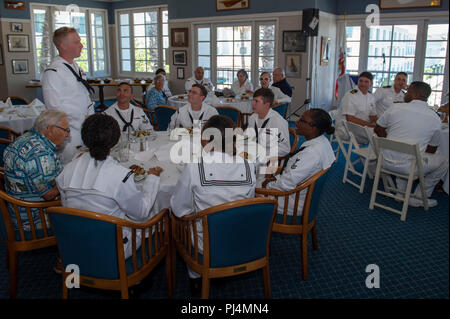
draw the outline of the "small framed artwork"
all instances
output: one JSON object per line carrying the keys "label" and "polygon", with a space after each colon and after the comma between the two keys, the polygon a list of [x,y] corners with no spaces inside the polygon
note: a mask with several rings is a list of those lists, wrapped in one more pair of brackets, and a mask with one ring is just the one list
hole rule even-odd
{"label": "small framed artwork", "polygon": [[442,0],[410,0],[406,1],[396,0],[379,0],[379,5],[381,9],[394,9],[417,8],[423,8],[438,7],[442,7]]}
{"label": "small framed artwork", "polygon": [[177,79],[184,79],[184,68],[177,68]]}
{"label": "small framed artwork", "polygon": [[301,55],[299,54],[286,54],[285,72],[286,76],[286,77],[295,78],[300,78],[301,76]]}
{"label": "small framed artwork", "polygon": [[28,52],[30,51],[29,44],[29,36],[27,35],[14,35],[10,34],[12,35],[7,35],[8,41],[8,51],[11,52]]}
{"label": "small framed artwork", "polygon": [[12,60],[13,75],[14,74],[27,74],[29,73],[28,64],[28,60]]}
{"label": "small framed artwork", "polygon": [[187,66],[187,51],[185,50],[174,50],[173,53],[173,65]]}
{"label": "small framed artwork", "polygon": [[283,31],[283,52],[306,52],[306,37],[303,31],[301,30],[297,30],[299,31]]}
{"label": "small framed artwork", "polygon": [[171,31],[171,46],[174,47],[188,47],[189,42],[188,41],[188,28],[172,28]]}
{"label": "small framed artwork", "polygon": [[248,9],[249,7],[249,0],[216,0],[216,11],[234,10],[241,9]]}
{"label": "small framed artwork", "polygon": [[21,10],[25,10],[26,6],[25,5],[25,1],[13,1],[5,0],[5,8],[10,9]]}
{"label": "small framed artwork", "polygon": [[23,24],[21,23],[12,22],[10,23],[11,27],[11,31],[14,32],[23,32]]}
{"label": "small framed artwork", "polygon": [[330,46],[331,39],[328,37],[323,37],[322,35],[321,40],[321,52],[320,65],[328,65],[329,60]]}

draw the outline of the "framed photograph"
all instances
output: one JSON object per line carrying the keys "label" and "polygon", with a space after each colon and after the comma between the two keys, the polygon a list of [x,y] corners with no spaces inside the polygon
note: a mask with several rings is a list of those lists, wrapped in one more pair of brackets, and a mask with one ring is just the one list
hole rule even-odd
{"label": "framed photograph", "polygon": [[286,54],[285,72],[286,76],[286,77],[295,78],[300,78],[301,76],[301,55],[299,54]]}
{"label": "framed photograph", "polygon": [[10,23],[11,27],[11,32],[23,32],[23,24],[21,23],[12,22]]}
{"label": "framed photograph", "polygon": [[184,73],[184,68],[177,68],[177,79],[183,79],[185,78]]}
{"label": "framed photograph", "polygon": [[185,50],[174,50],[173,53],[173,65],[187,66],[187,51]]}
{"label": "framed photograph", "polygon": [[5,0],[5,8],[9,9],[20,10],[25,10],[26,7],[25,2],[26,1],[13,1]]}
{"label": "framed photograph", "polygon": [[416,8],[423,8],[438,7],[442,7],[442,0],[410,0],[406,1],[404,0],[379,0],[379,5],[380,9],[393,9]]}
{"label": "framed photograph", "polygon": [[27,74],[29,73],[28,66],[28,60],[12,60],[13,75],[14,74]]}
{"label": "framed photograph", "polygon": [[216,0],[216,11],[234,10],[243,9],[248,9],[249,7],[249,0]]}
{"label": "framed photograph", "polygon": [[188,39],[188,28],[172,28],[171,31],[171,46],[174,47],[188,47],[189,44]]}
{"label": "framed photograph", "polygon": [[283,52],[306,52],[306,37],[303,31],[301,30],[297,30],[299,31],[283,31]]}
{"label": "framed photograph", "polygon": [[322,35],[321,40],[321,52],[320,65],[328,65],[329,60],[330,48],[331,39],[328,37],[323,37]]}
{"label": "framed photograph", "polygon": [[29,36],[27,35],[14,35],[10,34],[12,35],[7,35],[8,41],[8,51],[11,52],[28,52],[30,51],[29,44]]}

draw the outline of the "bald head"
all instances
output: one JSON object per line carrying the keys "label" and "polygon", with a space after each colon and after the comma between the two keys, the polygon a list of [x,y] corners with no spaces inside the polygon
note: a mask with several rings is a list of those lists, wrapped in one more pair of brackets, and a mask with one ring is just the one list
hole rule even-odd
{"label": "bald head", "polygon": [[281,81],[285,78],[285,74],[283,69],[279,68],[275,68],[273,71],[273,82],[276,83],[280,82]]}
{"label": "bald head", "polygon": [[194,73],[195,75],[196,80],[202,80],[204,76],[204,69],[201,67],[197,67]]}

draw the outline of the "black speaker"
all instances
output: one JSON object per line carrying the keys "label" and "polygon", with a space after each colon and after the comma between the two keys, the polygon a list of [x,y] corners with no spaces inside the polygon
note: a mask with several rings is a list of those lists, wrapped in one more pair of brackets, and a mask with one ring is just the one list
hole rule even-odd
{"label": "black speaker", "polygon": [[303,11],[302,24],[302,29],[306,37],[307,36],[316,36],[318,35],[319,23],[319,9],[314,8],[310,8],[308,9],[304,9]]}

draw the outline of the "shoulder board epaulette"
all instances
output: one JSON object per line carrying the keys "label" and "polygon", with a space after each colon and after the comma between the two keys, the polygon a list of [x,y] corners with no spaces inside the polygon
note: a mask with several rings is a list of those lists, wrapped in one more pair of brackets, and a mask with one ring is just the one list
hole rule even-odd
{"label": "shoulder board epaulette", "polygon": [[382,87],[384,88],[391,88],[391,86],[389,85],[385,86]]}
{"label": "shoulder board epaulette", "polygon": [[354,89],[349,92],[353,94],[354,94],[358,92],[358,90],[356,89]]}
{"label": "shoulder board epaulette", "polygon": [[44,72],[51,71],[57,72],[57,70],[53,68],[48,68],[44,70]]}

